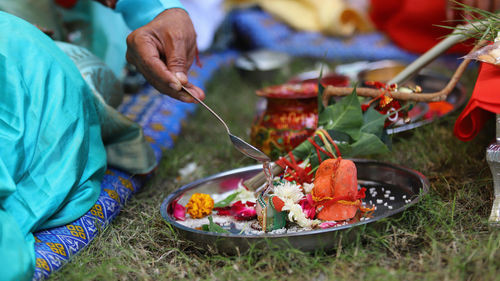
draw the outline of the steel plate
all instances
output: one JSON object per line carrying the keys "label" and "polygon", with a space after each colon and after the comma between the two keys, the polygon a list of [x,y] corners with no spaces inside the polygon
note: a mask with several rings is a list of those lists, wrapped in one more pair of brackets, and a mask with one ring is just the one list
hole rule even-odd
{"label": "steel plate", "polygon": [[[377,207],[371,219],[356,222],[338,227],[283,234],[269,234],[253,235],[232,233],[226,234],[207,232],[185,226],[176,221],[171,212],[171,203],[180,196],[184,195],[179,203],[186,204],[181,200],[188,200],[192,194],[197,192],[212,194],[226,192],[237,187],[239,181],[248,179],[262,170],[262,165],[257,165],[236,169],[224,172],[193,182],[182,187],[168,196],[161,205],[161,214],[166,221],[174,227],[183,238],[194,242],[204,248],[215,248],[228,254],[236,254],[244,252],[251,247],[265,248],[269,247],[270,243],[279,247],[293,247],[305,251],[310,251],[320,249],[334,249],[342,241],[348,241],[353,238],[356,231],[361,231],[365,225],[375,226],[382,219],[400,214],[406,209],[419,201],[422,195],[428,192],[429,182],[421,173],[404,167],[378,161],[354,159],[358,172],[358,183],[367,188],[365,203],[371,201]],[[390,196],[385,197],[388,189],[390,191]],[[391,196],[395,197],[390,200]]]}

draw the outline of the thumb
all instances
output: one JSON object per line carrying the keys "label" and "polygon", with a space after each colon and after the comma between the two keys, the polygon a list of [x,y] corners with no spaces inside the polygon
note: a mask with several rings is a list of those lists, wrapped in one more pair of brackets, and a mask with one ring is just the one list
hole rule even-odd
{"label": "thumb", "polygon": [[186,74],[187,64],[187,59],[186,48],[184,48],[183,44],[176,44],[173,49],[167,57],[167,67],[171,73],[175,74],[179,80],[181,84],[185,84],[189,81]]}

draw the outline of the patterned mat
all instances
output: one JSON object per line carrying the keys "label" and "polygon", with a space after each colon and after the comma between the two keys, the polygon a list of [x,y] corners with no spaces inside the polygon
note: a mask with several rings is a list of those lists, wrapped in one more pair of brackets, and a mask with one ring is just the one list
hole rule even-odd
{"label": "patterned mat", "polygon": [[313,32],[302,32],[296,31],[285,24],[276,20],[269,14],[259,9],[248,9],[236,11],[231,14],[231,22],[239,40],[243,41],[245,45],[251,48],[264,48],[276,51],[287,53],[294,56],[311,57],[320,59],[350,61],[392,59],[404,61],[410,61],[416,58],[416,55],[401,49],[391,43],[389,39],[379,32],[369,33],[346,38],[325,36],[319,33]]}
{"label": "patterned mat", "polygon": [[[43,280],[59,269],[75,255],[89,244],[118,214],[128,199],[144,185],[146,177],[132,176],[120,170],[109,168],[106,172],[101,185],[101,193],[98,200],[91,210],[77,220],[67,225],[46,230],[35,233],[36,268],[33,280]],[[120,111],[133,120],[139,123],[144,129],[144,133],[154,149],[158,161],[161,159],[162,150],[172,148],[176,137],[180,133],[182,121],[196,109],[196,105],[183,103],[160,94],[150,86],[146,86],[138,95],[128,96],[120,107]],[[222,53],[202,56],[201,60],[204,66],[202,68],[194,67],[189,74],[190,80],[196,85],[202,87],[215,71],[223,65],[229,65],[238,53],[234,51],[227,51]]]}

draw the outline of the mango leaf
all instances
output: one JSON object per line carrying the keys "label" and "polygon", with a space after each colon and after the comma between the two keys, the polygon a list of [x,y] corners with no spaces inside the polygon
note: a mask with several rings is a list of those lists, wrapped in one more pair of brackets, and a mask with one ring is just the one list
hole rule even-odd
{"label": "mango leaf", "polygon": [[363,120],[364,122],[362,127],[361,128],[361,132],[370,133],[374,134],[379,137],[381,137],[382,132],[384,132],[384,126],[387,116],[379,112],[372,107],[369,107],[367,111],[363,114]]}
{"label": "mango leaf", "polygon": [[335,141],[343,143],[344,142],[348,143],[352,143],[354,141],[351,137],[351,136],[343,132],[336,130],[328,130],[329,135],[335,140]]}
{"label": "mango leaf", "polygon": [[388,153],[389,150],[385,143],[379,138],[376,135],[368,133],[361,133],[360,139],[355,142],[351,145],[351,150],[347,153],[343,154],[343,157],[347,158],[348,157],[354,157],[370,155],[375,154],[381,154]]}
{"label": "mango leaf", "polygon": [[235,192],[229,195],[224,199],[214,204],[214,208],[218,208],[225,207],[229,206],[230,204],[236,197],[240,192]]}
{"label": "mango leaf", "polygon": [[294,157],[304,160],[308,158],[311,153],[312,153],[314,148],[313,145],[306,140],[307,141],[304,141],[299,145],[293,149],[292,154],[293,152]]}
{"label": "mango leaf", "polygon": [[[339,148],[342,158],[355,157],[387,153],[391,144],[391,140],[384,128],[385,120],[387,116],[380,113],[373,108],[370,108],[363,114],[360,103],[355,91],[350,95],[345,97],[336,103],[328,106],[319,116],[319,125],[326,129]],[[308,141],[304,141],[292,151],[293,155],[298,159],[304,160],[308,158],[314,170],[319,164],[319,160],[316,148]],[[325,147],[320,137],[316,135],[312,138],[316,144]],[[323,160],[329,157],[324,153],[320,151],[319,155]]]}
{"label": "mango leaf", "polygon": [[356,140],[360,137],[360,129],[363,124],[363,116],[360,104],[355,89],[351,95],[344,97],[338,102],[327,107],[324,111],[319,114],[318,121],[318,126],[322,126],[325,130],[336,130],[347,134]]}
{"label": "mango leaf", "polygon": [[317,97],[318,103],[318,114],[319,114],[324,111],[325,108],[322,102],[323,94],[325,88],[324,87],[321,83],[323,69],[321,66],[320,73],[318,80],[318,93]]}

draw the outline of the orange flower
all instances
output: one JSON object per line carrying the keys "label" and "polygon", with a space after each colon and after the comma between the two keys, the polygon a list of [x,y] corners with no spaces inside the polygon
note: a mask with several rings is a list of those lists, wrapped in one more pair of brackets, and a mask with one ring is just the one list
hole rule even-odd
{"label": "orange flower", "polygon": [[196,193],[191,196],[191,197],[187,205],[186,204],[187,213],[193,218],[202,218],[212,213],[212,211],[214,207],[214,200],[209,196],[211,195],[200,193]]}

